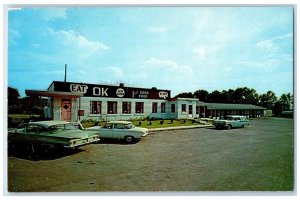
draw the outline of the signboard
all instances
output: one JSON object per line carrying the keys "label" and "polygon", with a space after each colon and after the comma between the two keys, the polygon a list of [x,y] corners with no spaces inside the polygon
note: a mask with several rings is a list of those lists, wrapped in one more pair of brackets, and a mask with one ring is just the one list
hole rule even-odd
{"label": "signboard", "polygon": [[126,98],[149,99],[169,99],[171,94],[170,95],[170,90],[161,90],[154,88],[149,89],[141,88],[124,87],[123,85],[117,86],[101,85],[81,83],[65,82],[53,81],[54,87],[54,91],[67,92],[71,92],[82,93],[84,97],[85,96],[90,97],[105,97],[122,98]]}

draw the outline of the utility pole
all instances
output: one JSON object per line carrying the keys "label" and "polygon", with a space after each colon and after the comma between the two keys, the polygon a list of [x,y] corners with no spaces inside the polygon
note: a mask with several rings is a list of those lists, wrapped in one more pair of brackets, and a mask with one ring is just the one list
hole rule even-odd
{"label": "utility pole", "polygon": [[65,64],[65,71],[64,82],[66,82],[67,70],[67,64]]}

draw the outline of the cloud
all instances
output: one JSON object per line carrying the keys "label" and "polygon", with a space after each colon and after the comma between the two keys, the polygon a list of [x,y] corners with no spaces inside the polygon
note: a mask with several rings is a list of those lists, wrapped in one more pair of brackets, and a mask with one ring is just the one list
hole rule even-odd
{"label": "cloud", "polygon": [[261,41],[256,43],[256,46],[260,49],[268,51],[277,51],[279,49],[280,45],[279,43],[283,40],[290,39],[294,38],[292,33],[288,33],[288,34],[281,35],[276,37],[274,37],[268,40],[263,40]]}
{"label": "cloud", "polygon": [[82,35],[71,30],[67,31],[63,30],[60,30],[56,31],[52,29],[48,29],[48,32],[52,38],[59,44],[57,45],[61,45],[66,48],[64,49],[67,51],[75,53],[77,52],[79,57],[88,57],[96,54],[100,54],[103,52],[102,51],[110,49],[110,47],[100,42],[96,42],[88,40],[87,38]]}
{"label": "cloud", "polygon": [[12,45],[16,45],[17,43],[17,41],[20,37],[21,39],[21,34],[17,31],[11,28],[8,29],[8,34],[9,44]]}
{"label": "cloud", "polygon": [[159,68],[163,68],[169,70],[177,72],[184,72],[191,73],[193,71],[191,67],[186,65],[179,64],[171,60],[160,60],[153,57],[152,57],[146,61],[146,64],[148,64],[155,67]]}
{"label": "cloud", "polygon": [[199,57],[197,58],[204,59],[206,58],[206,54],[207,52],[205,47],[200,47],[199,48],[195,48],[194,47],[193,52]]}
{"label": "cloud", "polygon": [[162,26],[151,26],[153,27],[149,27],[147,30],[148,32],[155,33],[163,33],[167,32],[168,29],[166,27]]}
{"label": "cloud", "polygon": [[255,68],[258,70],[262,70],[266,72],[271,72],[275,71],[279,64],[279,60],[275,59],[265,59],[267,60],[255,61],[240,61],[236,62],[236,64],[246,66],[244,67]]}
{"label": "cloud", "polygon": [[122,78],[124,74],[124,70],[121,68],[113,66],[108,66],[110,67],[105,67],[104,70],[106,74],[111,74],[116,78]]}
{"label": "cloud", "polygon": [[42,10],[42,17],[47,21],[55,20],[60,19],[67,19],[67,14],[66,12],[67,8],[45,8],[40,10]]}

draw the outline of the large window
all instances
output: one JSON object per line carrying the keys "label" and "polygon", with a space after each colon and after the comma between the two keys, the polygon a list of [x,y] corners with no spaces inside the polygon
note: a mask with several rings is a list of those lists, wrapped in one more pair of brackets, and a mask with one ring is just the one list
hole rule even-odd
{"label": "large window", "polygon": [[131,114],[131,102],[123,102],[122,105],[122,114]]}
{"label": "large window", "polygon": [[135,109],[136,113],[144,113],[144,103],[142,102],[136,102],[136,106]]}
{"label": "large window", "polygon": [[157,102],[153,102],[152,105],[152,113],[157,113],[157,107],[158,103]]}
{"label": "large window", "polygon": [[171,104],[171,113],[175,113],[175,104]]}
{"label": "large window", "polygon": [[107,114],[117,114],[117,102],[112,101],[108,101],[107,104]]}
{"label": "large window", "polygon": [[181,112],[186,112],[186,104],[182,104],[181,108],[183,108],[181,110],[183,111]]}
{"label": "large window", "polygon": [[90,114],[101,114],[101,101],[90,101]]}
{"label": "large window", "polygon": [[166,113],[166,103],[161,103],[161,113]]}

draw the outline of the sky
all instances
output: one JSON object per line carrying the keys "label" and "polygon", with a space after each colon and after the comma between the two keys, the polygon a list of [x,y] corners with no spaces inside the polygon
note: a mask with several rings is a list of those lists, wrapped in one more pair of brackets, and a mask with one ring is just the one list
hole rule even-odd
{"label": "sky", "polygon": [[125,86],[164,89],[171,90],[171,97],[183,92],[194,92],[201,89],[209,91],[235,89],[239,87],[246,87],[255,89],[259,95],[271,90],[278,96],[284,93],[293,93],[293,7],[276,7],[272,6],[256,7],[179,7],[172,6],[160,7],[122,7],[44,7],[12,9],[8,10],[8,63],[7,70],[8,86],[17,88],[21,96],[25,96],[25,89],[46,90],[52,81],[64,81],[64,67],[67,63],[67,81],[100,84],[117,85],[124,82]]}

